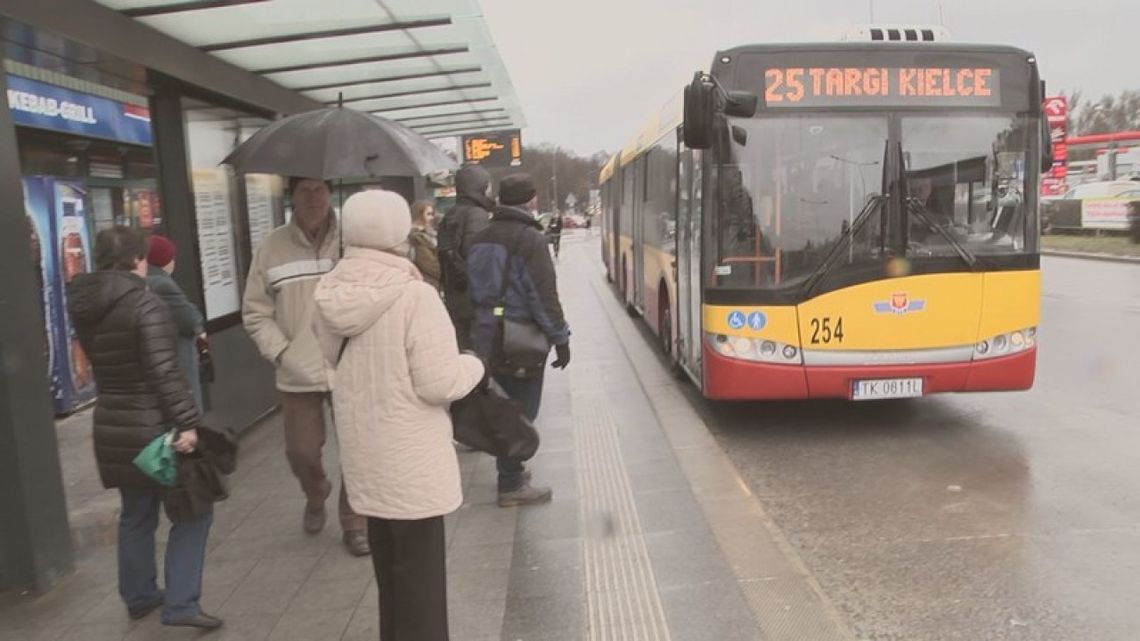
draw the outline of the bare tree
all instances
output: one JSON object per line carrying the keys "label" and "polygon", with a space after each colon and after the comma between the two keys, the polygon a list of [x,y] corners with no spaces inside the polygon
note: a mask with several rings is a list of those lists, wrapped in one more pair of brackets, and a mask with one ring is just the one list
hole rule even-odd
{"label": "bare tree", "polygon": [[564,209],[567,196],[572,193],[580,208],[589,203],[589,190],[597,188],[600,169],[610,156],[604,151],[586,157],[580,156],[568,150],[548,144],[540,144],[523,148],[523,167],[490,169],[496,183],[505,175],[521,171],[531,174],[538,190],[539,206],[540,211],[550,211],[556,208]]}
{"label": "bare tree", "polygon": [[1070,127],[1070,135],[1085,135],[1140,130],[1140,90],[1126,90],[1117,96],[1107,95],[1095,101],[1084,102],[1079,91],[1075,92],[1069,96]]}

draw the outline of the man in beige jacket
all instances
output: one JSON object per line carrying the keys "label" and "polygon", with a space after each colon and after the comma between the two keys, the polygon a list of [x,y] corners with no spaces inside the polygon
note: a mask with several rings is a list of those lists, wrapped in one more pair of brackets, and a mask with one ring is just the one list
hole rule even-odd
{"label": "man in beige jacket", "polygon": [[[322,449],[326,439],[325,404],[330,393],[323,357],[312,328],[315,305],[313,295],[319,278],[332,269],[340,252],[339,230],[331,208],[331,186],[323,180],[293,178],[288,182],[294,218],[290,223],[273,231],[255,253],[243,300],[243,324],[264,357],[276,365],[276,386],[282,394],[287,459],[307,498],[303,519],[303,529],[312,534],[322,530],[326,521],[325,502],[333,487],[323,468]],[[352,510],[342,483],[339,501],[339,513],[345,545],[352,554],[360,556],[370,554],[365,519]]]}

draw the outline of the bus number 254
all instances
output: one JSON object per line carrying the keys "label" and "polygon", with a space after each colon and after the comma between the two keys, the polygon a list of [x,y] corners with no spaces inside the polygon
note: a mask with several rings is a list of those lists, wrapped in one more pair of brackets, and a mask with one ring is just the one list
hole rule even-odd
{"label": "bus number 254", "polygon": [[810,319],[811,331],[811,337],[810,341],[812,345],[825,344],[830,344],[834,342],[842,343],[844,338],[843,321],[842,317],[823,317]]}

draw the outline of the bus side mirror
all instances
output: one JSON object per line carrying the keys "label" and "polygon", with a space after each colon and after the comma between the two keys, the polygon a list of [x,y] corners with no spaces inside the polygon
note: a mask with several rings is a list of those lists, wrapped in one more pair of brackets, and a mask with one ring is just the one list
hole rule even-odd
{"label": "bus side mirror", "polygon": [[715,88],[711,81],[707,80],[701,72],[697,72],[694,76],[692,82],[684,90],[683,140],[686,146],[691,149],[707,149],[711,147],[713,135],[713,126],[715,110]]}
{"label": "bus side mirror", "polygon": [[724,109],[726,115],[734,117],[749,118],[754,116],[758,108],[759,100],[758,95],[743,91],[730,91]]}
{"label": "bus side mirror", "polygon": [[1054,163],[1053,148],[1050,132],[1050,128],[1046,119],[1042,116],[1041,123],[1041,173],[1044,174],[1050,172]]}
{"label": "bus side mirror", "polygon": [[1047,95],[1046,84],[1045,80],[1039,80],[1039,97],[1042,102],[1042,113],[1040,121],[1041,135],[1041,174],[1051,172],[1054,161],[1052,138],[1051,137],[1051,128],[1047,119],[1044,107],[1045,98]]}

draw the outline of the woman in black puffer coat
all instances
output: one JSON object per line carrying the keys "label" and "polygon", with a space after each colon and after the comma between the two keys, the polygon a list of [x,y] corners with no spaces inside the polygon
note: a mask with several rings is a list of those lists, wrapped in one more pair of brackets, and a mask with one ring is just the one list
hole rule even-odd
{"label": "woman in black puffer coat", "polygon": [[194,451],[200,417],[188,383],[178,364],[175,327],[164,303],[145,286],[147,244],[139,231],[119,226],[99,233],[95,246],[96,272],[76,277],[68,287],[68,308],[82,346],[93,365],[98,393],[94,415],[94,450],[103,486],[120,490],[122,501],[119,531],[119,589],[131,617],[137,619],[162,606],[163,624],[215,628],[222,622],[201,612],[199,601],[206,543],[212,519],[212,513],[193,521],[175,523],[171,528],[165,563],[166,593],[159,590],[156,583],[155,536],[164,489],[137,469],[132,461],[153,439],[174,428],[179,433],[173,447],[183,453]]}

